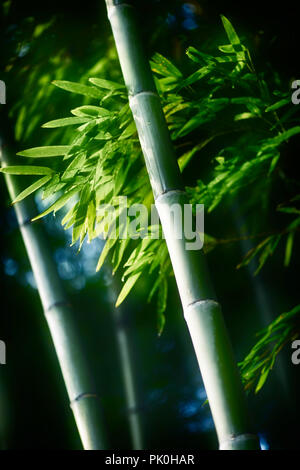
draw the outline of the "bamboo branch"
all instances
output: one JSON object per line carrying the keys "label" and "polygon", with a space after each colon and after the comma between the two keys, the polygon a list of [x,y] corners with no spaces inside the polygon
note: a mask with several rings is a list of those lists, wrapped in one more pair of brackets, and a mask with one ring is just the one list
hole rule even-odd
{"label": "bamboo branch", "polygon": [[249,432],[249,422],[240,378],[220,308],[211,285],[202,251],[187,251],[185,245],[187,240],[176,238],[168,228],[169,217],[172,204],[180,204],[181,207],[189,201],[184,190],[172,143],[149,65],[142,46],[133,9],[129,2],[120,0],[106,0],[109,17],[126,86],[128,90],[130,106],[134,117],[157,208],[165,236],[186,320],[191,336],[205,386],[221,449],[259,449],[258,438]]}
{"label": "bamboo branch", "polygon": [[[66,297],[40,223],[30,223],[35,214],[35,208],[32,200],[26,199],[14,205],[19,226],[31,266],[33,271],[44,312],[50,331],[64,380],[74,416],[84,449],[106,449],[106,440],[100,399],[96,393],[92,382],[88,364],[85,359],[80,340],[80,334],[74,320],[74,315],[71,307]],[[13,165],[15,160],[11,153],[8,145],[4,141],[4,137],[0,135],[0,159],[3,166]],[[6,174],[5,179],[10,196],[12,201],[21,191],[17,177]]]}

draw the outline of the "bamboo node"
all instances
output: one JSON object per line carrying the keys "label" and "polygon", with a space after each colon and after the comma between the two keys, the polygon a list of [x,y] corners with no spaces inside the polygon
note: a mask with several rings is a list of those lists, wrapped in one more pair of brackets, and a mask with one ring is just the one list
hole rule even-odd
{"label": "bamboo node", "polygon": [[259,442],[257,436],[253,434],[245,433],[246,434],[234,435],[230,436],[229,438],[221,442],[220,443],[219,450],[231,450],[246,449],[245,443],[248,443],[247,447],[248,449],[259,450]]}
{"label": "bamboo node", "polygon": [[153,96],[158,99],[160,100],[158,93],[154,91],[148,90],[144,90],[146,91],[141,91],[134,94],[129,97],[129,102],[130,102],[134,101],[137,97],[145,95],[148,96]]}
{"label": "bamboo node", "polygon": [[182,190],[175,190],[171,189],[163,192],[156,197],[155,202],[160,202],[160,198],[161,199],[164,197],[166,197],[174,195],[186,195],[186,192]]}
{"label": "bamboo node", "polygon": [[70,406],[72,409],[72,406],[76,403],[77,403],[83,399],[90,398],[100,398],[98,397],[100,396],[95,393],[84,392],[80,394],[70,402]]}
{"label": "bamboo node", "polygon": [[63,306],[67,306],[71,307],[71,306],[70,302],[66,300],[61,300],[63,301],[58,301],[54,302],[48,306],[47,307],[44,311],[45,314],[49,313],[52,309],[58,307]]}
{"label": "bamboo node", "polygon": [[206,305],[210,304],[215,306],[216,307],[220,307],[220,303],[215,300],[211,299],[206,299],[202,300],[200,299],[192,302],[186,306],[185,310],[187,310],[190,308],[201,304],[202,305]]}

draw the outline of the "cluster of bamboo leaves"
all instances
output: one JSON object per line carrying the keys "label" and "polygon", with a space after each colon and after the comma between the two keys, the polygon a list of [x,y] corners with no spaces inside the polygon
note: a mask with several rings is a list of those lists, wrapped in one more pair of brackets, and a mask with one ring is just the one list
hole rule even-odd
{"label": "cluster of bamboo leaves", "polygon": [[256,334],[260,338],[240,365],[242,376],[246,390],[254,388],[256,393],[261,389],[266,381],[269,374],[273,367],[278,354],[286,344],[290,344],[293,340],[299,337],[300,304],[290,310],[280,315],[266,328]]}
{"label": "cluster of bamboo leaves", "polygon": [[[99,78],[89,78],[88,84],[57,80],[53,82],[59,88],[84,97],[89,103],[71,110],[71,115],[48,122],[42,127],[54,129],[73,129],[66,139],[66,145],[54,145],[33,148],[19,152],[19,156],[29,158],[27,166],[20,160],[20,166],[1,169],[4,172],[23,175],[35,175],[40,177],[16,198],[16,203],[39,189],[44,199],[55,196],[55,201],[37,219],[63,209],[69,208],[61,221],[66,230],[72,228],[72,243],[81,246],[86,237],[90,241],[105,234],[106,242],[97,265],[99,270],[108,257],[114,272],[121,270],[124,284],[117,301],[119,306],[142,275],[154,277],[147,299],[157,298],[158,330],[162,331],[165,322],[164,313],[167,305],[168,281],[172,271],[165,242],[144,236],[143,226],[139,227],[142,237],[134,239],[111,236],[111,227],[116,220],[109,220],[98,208],[106,204],[115,207],[115,216],[120,215],[124,209],[122,196],[126,196],[128,205],[143,204],[150,208],[153,198],[124,84]],[[290,91],[282,88],[280,78],[274,73],[266,79],[265,74],[256,71],[249,50],[242,42],[228,19],[221,17],[228,42],[219,46],[214,56],[189,46],[187,56],[191,62],[192,72],[186,76],[171,61],[157,53],[153,56],[151,64],[167,121],[176,150],[182,173],[194,158],[199,158],[202,149],[214,141],[218,147],[218,153],[211,155],[212,170],[206,181],[198,178],[193,186],[186,187],[191,204],[202,203],[208,212],[214,211],[222,202],[252,189],[248,205],[268,205],[268,197],[274,176],[279,168],[282,151],[292,137],[300,133],[300,127],[297,123],[297,107],[291,104]],[[289,264],[295,235],[300,226],[300,212],[294,204],[300,196],[296,194],[290,204],[280,203],[277,209],[292,218],[280,232],[263,238],[243,259],[239,267],[248,264],[255,256],[259,257],[258,272],[283,238],[286,243],[285,265]],[[125,226],[117,225],[117,234],[126,233],[133,219],[127,216]],[[266,378],[266,363],[258,362],[256,369]],[[243,377],[252,377],[246,357]],[[206,234],[208,245],[217,245],[218,240]],[[279,348],[272,354],[271,364]],[[263,336],[261,345],[268,340]]]}

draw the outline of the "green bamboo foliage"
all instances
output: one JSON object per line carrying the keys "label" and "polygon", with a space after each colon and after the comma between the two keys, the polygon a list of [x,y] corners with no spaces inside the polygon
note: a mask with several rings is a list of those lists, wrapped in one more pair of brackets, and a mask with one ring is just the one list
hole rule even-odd
{"label": "green bamboo foliage", "polygon": [[126,1],[106,0],[109,18],[114,36],[122,71],[128,91],[130,105],[137,128],[157,208],[165,235],[169,253],[182,303],[185,317],[191,336],[202,375],[214,421],[221,449],[259,449],[257,437],[249,432],[249,424],[241,382],[228,337],[221,311],[210,282],[202,251],[187,251],[185,247],[186,239],[177,239],[168,229],[170,211],[173,204],[178,204],[183,208],[188,199],[183,187],[179,170],[167,127],[148,62],[141,43],[132,6]]}
{"label": "green bamboo foliage", "polygon": [[[107,445],[100,400],[95,391],[81,345],[79,333],[75,323],[72,308],[67,300],[48,247],[40,223],[30,223],[35,214],[33,202],[27,199],[16,203],[14,207],[25,246],[36,281],[44,312],[50,331],[56,352],[74,416],[84,449],[88,450],[105,449]],[[5,174],[5,167],[13,164],[14,160],[9,151],[9,147],[4,144],[4,139],[0,138],[0,158],[2,165],[2,170]],[[13,201],[21,191],[16,177],[6,172],[5,177],[10,196]]]}

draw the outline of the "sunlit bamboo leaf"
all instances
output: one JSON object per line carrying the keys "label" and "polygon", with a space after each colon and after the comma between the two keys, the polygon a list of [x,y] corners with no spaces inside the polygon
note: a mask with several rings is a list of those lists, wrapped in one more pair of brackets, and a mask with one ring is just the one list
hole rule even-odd
{"label": "sunlit bamboo leaf", "polygon": [[89,97],[97,99],[101,99],[102,98],[104,94],[99,89],[79,83],[69,81],[61,80],[54,80],[52,83],[56,86],[67,91],[77,94],[80,94]]}
{"label": "sunlit bamboo leaf", "polygon": [[126,281],[117,299],[115,306],[118,307],[125,299],[128,295],[131,290],[139,278],[142,273],[141,272],[137,272],[139,273],[134,274],[126,280]]}
{"label": "sunlit bamboo leaf", "polygon": [[14,166],[9,166],[0,168],[0,172],[8,174],[17,175],[50,175],[54,174],[54,170],[50,168],[46,167],[42,167],[30,165],[17,166],[13,165]]}
{"label": "sunlit bamboo leaf", "polygon": [[31,185],[28,187],[17,196],[12,203],[13,204],[14,204],[21,201],[25,198],[29,196],[31,194],[36,191],[47,183],[52,177],[52,175],[48,175],[44,177],[35,182]]}
{"label": "sunlit bamboo leaf", "polygon": [[57,146],[50,146],[38,147],[32,148],[18,152],[17,155],[18,155],[31,158],[42,158],[58,156],[62,156],[66,154],[69,150],[70,146],[59,145]]}
{"label": "sunlit bamboo leaf", "polygon": [[80,188],[81,187],[76,187],[64,193],[61,197],[60,197],[47,209],[37,216],[32,219],[34,221],[39,219],[47,215],[52,212],[56,212],[66,205],[69,199],[79,192]]}

